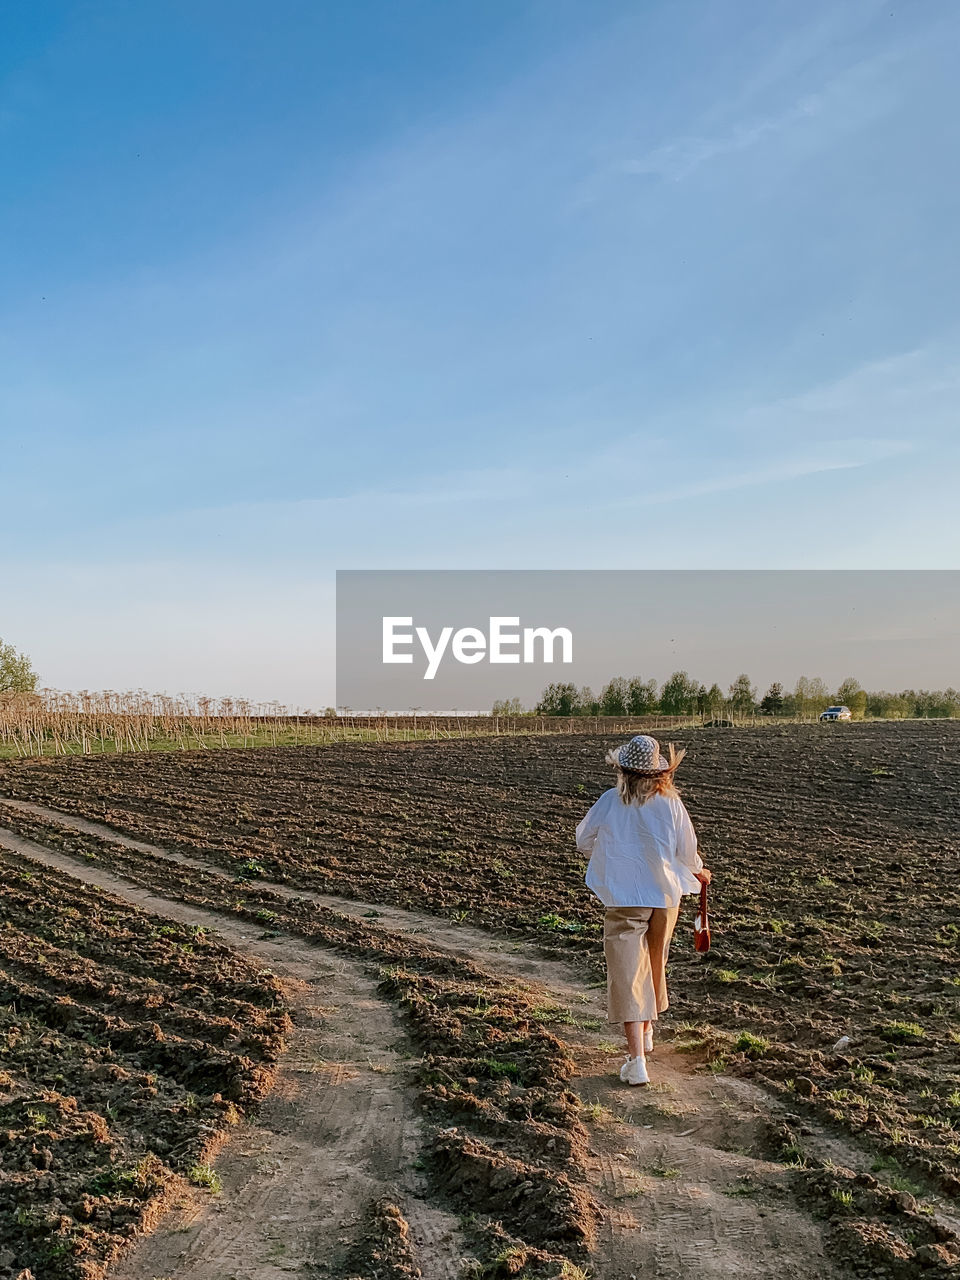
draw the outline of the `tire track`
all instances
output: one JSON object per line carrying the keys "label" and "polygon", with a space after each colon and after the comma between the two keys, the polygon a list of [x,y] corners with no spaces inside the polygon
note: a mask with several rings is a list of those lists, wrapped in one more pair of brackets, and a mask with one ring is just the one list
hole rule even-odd
{"label": "tire track", "polygon": [[[536,944],[507,941],[479,929],[420,911],[337,896],[299,888],[258,877],[253,884],[289,901],[307,901],[336,911],[355,920],[370,919],[379,926],[401,934],[425,936],[432,946],[455,955],[467,957],[499,974],[533,982],[548,980],[554,990],[576,1000],[586,985],[582,977],[570,963],[540,955]],[[181,854],[119,833],[112,827],[43,805],[0,795],[0,819],[5,806],[70,829],[163,859],[170,863],[230,879],[229,873],[219,864]],[[78,862],[67,857],[66,866],[75,867]]]}
{"label": "tire track", "polygon": [[149,892],[101,868],[90,866],[0,829],[0,847],[104,890],[153,914],[204,927],[240,951],[261,961],[284,982],[294,1026],[273,1089],[253,1120],[243,1124],[215,1161],[224,1192],[215,1198],[184,1185],[175,1205],[154,1234],[141,1240],[114,1274],[121,1280],[278,1280],[332,1261],[335,1270],[351,1241],[351,1232],[370,1202],[385,1195],[400,1199],[411,1216],[412,1242],[421,1249],[423,1274],[451,1280],[458,1275],[462,1251],[456,1219],[421,1201],[423,1187],[414,1167],[421,1144],[421,1127],[413,1092],[403,1081],[410,1045],[392,1006],[377,996],[376,981],[361,965],[283,933],[263,939],[242,922]]}

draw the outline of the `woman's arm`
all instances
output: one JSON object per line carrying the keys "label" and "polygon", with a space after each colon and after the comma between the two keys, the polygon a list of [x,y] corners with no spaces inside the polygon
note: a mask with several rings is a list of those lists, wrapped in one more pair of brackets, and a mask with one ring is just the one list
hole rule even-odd
{"label": "woman's arm", "polygon": [[576,829],[576,842],[578,850],[587,854],[592,853],[600,825],[599,818],[599,811],[600,801],[598,800],[591,808],[578,825]]}
{"label": "woman's arm", "polygon": [[710,870],[704,867],[703,861],[698,851],[698,843],[696,833],[688,813],[682,802],[678,800],[675,812],[677,841],[676,853],[678,860],[686,866],[701,883],[710,883],[712,876]]}

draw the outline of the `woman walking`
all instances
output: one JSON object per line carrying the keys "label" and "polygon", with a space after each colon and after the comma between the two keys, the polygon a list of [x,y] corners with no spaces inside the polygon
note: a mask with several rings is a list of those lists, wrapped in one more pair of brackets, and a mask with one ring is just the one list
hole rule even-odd
{"label": "woman walking", "polygon": [[655,738],[641,734],[605,757],[616,769],[616,785],[602,794],[575,830],[578,849],[590,855],[585,882],[605,906],[604,949],[608,978],[608,1021],[623,1024],[629,1054],[620,1072],[621,1080],[634,1086],[649,1083],[645,1058],[653,1049],[653,1024],[668,1005],[665,971],[670,942],[683,894],[695,893],[712,878],[697,850],[697,838],[690,818],[674,784],[674,774],[685,753],[670,746],[665,759]]}

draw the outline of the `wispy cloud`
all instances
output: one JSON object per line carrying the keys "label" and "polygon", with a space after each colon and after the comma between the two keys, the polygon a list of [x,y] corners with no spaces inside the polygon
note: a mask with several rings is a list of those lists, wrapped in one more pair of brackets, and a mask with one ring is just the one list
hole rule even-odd
{"label": "wispy cloud", "polygon": [[710,137],[696,136],[681,137],[656,148],[635,160],[624,162],[622,172],[634,175],[655,175],[670,181],[680,181],[706,162],[723,155],[747,150],[766,139],[783,132],[797,123],[815,115],[819,109],[818,97],[809,96],[784,112],[737,125],[727,134]]}
{"label": "wispy cloud", "polygon": [[[188,544],[193,556],[203,547],[214,557],[251,539],[251,553],[261,556],[282,545],[291,560],[314,555],[349,531],[354,547],[374,545],[390,530],[383,552],[398,556],[422,544],[432,529],[443,526],[445,550],[468,546],[479,527],[494,535],[497,519],[508,513],[511,521],[563,502],[580,512],[621,512],[807,479],[834,472],[865,469],[927,447],[952,426],[959,375],[953,372],[948,353],[916,350],[869,363],[789,397],[751,405],[736,400],[701,413],[687,403],[672,417],[655,416],[633,431],[602,425],[552,450],[519,451],[505,466],[436,471],[424,468],[394,484],[370,483],[331,496],[209,502],[158,513],[109,520],[86,534],[96,542],[105,536],[136,554],[138,546]],[[217,541],[229,531],[229,545]]]}
{"label": "wispy cloud", "polygon": [[[669,140],[634,158],[623,158],[621,172],[628,175],[651,175],[678,183],[712,160],[744,152],[812,126],[829,126],[820,130],[823,142],[832,143],[840,135],[863,127],[891,110],[897,98],[889,77],[891,66],[903,58],[902,51],[887,51],[860,61],[821,81],[818,87],[797,96],[785,106],[768,105],[766,111],[755,108],[740,118],[731,119],[725,128],[682,135]],[[707,111],[704,116],[714,122],[729,114],[719,102]],[[783,89],[774,86],[770,96],[774,98],[783,94]]]}
{"label": "wispy cloud", "polygon": [[907,434],[917,448],[932,449],[957,435],[957,397],[960,387],[955,340],[930,349],[916,349],[859,365],[841,376],[824,381],[794,395],[751,406],[742,413],[734,431],[742,442],[840,439],[848,437],[853,429],[872,439],[905,439]]}
{"label": "wispy cloud", "polygon": [[856,469],[908,453],[913,449],[908,440],[889,440],[851,439],[826,443],[814,449],[761,460],[757,465],[721,471],[683,484],[664,487],[652,487],[631,497],[598,505],[593,509],[602,511],[633,509],[673,503],[693,498],[726,493],[813,477],[831,472]]}

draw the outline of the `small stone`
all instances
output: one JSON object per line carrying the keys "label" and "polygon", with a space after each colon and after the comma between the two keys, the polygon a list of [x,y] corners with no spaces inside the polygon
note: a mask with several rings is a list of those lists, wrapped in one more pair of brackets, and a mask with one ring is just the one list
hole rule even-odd
{"label": "small stone", "polygon": [[805,1098],[809,1098],[818,1092],[817,1087],[813,1081],[808,1077],[802,1076],[797,1076],[794,1082],[794,1089],[798,1096]]}
{"label": "small stone", "polygon": [[900,1191],[894,1193],[891,1197],[891,1205],[896,1207],[904,1212],[913,1213],[917,1212],[918,1206],[915,1197],[910,1193],[906,1191]]}
{"label": "small stone", "polygon": [[927,1266],[955,1267],[957,1263],[957,1256],[940,1244],[926,1244],[916,1249],[916,1257],[918,1261]]}

